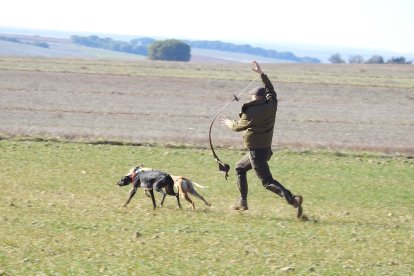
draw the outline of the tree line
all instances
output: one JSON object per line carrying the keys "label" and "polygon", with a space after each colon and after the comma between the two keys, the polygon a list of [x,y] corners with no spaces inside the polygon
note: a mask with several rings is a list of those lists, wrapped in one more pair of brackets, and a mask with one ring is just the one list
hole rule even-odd
{"label": "tree line", "polygon": [[181,41],[173,39],[169,39],[160,41],[150,38],[140,38],[134,39],[129,42],[114,40],[110,38],[101,38],[95,35],[85,37],[81,36],[75,35],[71,37],[72,42],[89,47],[92,47],[141,55],[148,56],[149,59],[156,59],[177,60],[188,61],[190,58],[191,47],[215,50],[226,51],[256,55],[268,58],[285,60],[306,63],[320,63],[319,59],[311,57],[298,57],[290,52],[279,52],[258,47],[253,47],[247,44],[240,45],[218,41],[193,41],[185,40]]}
{"label": "tree line", "polygon": [[150,38],[140,38],[134,39],[129,42],[114,40],[110,38],[101,38],[95,35],[85,37],[83,36],[74,35],[70,37],[74,43],[89,47],[97,48],[134,54],[146,56],[152,60],[188,61],[190,60],[190,46],[178,40],[171,39],[160,41]]}
{"label": "tree line", "polygon": [[[350,57],[349,56],[348,63],[351,64],[359,64],[363,63],[368,64],[412,64],[412,61],[407,61],[405,57],[402,56],[398,57],[393,57],[389,59],[386,62],[384,59],[381,55],[374,55],[368,59],[366,60],[360,55],[354,55]],[[346,62],[341,56],[339,53],[335,53],[329,58],[329,62],[337,64],[346,63]]]}
{"label": "tree line", "polygon": [[275,50],[270,49],[266,49],[259,47],[252,47],[251,45],[245,44],[240,45],[236,44],[218,41],[185,41],[186,43],[195,48],[201,48],[215,50],[227,51],[248,54],[260,56],[273,59],[278,59],[304,63],[318,63],[322,62],[319,59],[311,57],[298,57],[291,52],[279,52]]}
{"label": "tree line", "polygon": [[188,61],[190,60],[190,46],[178,40],[171,39],[160,41],[150,38],[142,38],[134,39],[129,42],[114,40],[110,38],[101,38],[95,35],[86,37],[82,36],[75,35],[71,36],[72,43],[73,42],[84,46],[122,52],[146,56],[152,60]]}
{"label": "tree line", "polygon": [[147,48],[147,44],[150,44],[154,42],[154,40],[150,39],[143,45],[141,41],[132,40],[129,42],[120,41],[114,40],[110,38],[101,38],[95,35],[87,36],[83,36],[73,35],[70,40],[74,43],[89,47],[95,48],[99,48],[114,51],[124,52],[133,54],[142,55],[146,56],[148,52]]}
{"label": "tree line", "polygon": [[14,43],[29,45],[39,47],[45,48],[49,48],[49,44],[46,42],[41,41],[27,42],[22,41],[14,37],[0,36],[0,40],[6,41]]}

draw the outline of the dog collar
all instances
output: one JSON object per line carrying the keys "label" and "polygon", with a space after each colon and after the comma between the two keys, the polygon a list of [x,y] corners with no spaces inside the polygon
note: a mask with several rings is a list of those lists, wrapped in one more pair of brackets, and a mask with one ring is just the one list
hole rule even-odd
{"label": "dog collar", "polygon": [[130,177],[131,177],[131,181],[132,183],[136,181],[135,180],[138,174],[138,172],[133,172]]}

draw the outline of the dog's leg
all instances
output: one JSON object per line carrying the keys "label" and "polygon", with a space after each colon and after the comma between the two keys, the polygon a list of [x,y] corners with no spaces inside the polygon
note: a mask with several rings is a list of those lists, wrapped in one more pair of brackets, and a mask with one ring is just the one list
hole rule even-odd
{"label": "dog's leg", "polygon": [[163,189],[167,184],[165,183],[166,179],[164,175],[163,177],[157,178],[157,179],[152,185],[152,190],[154,190],[162,194],[163,194],[163,196],[160,204],[162,208],[165,198],[167,194],[166,193]]}
{"label": "dog's leg", "polygon": [[163,204],[166,197],[166,194],[163,192],[162,191],[163,196],[161,202],[161,207],[163,207]]}
{"label": "dog's leg", "polygon": [[189,193],[193,195],[203,201],[207,206],[211,206],[211,203],[210,203],[204,199],[204,197],[199,194],[198,193],[194,188],[193,183],[194,182],[187,181],[187,183],[190,182],[188,186],[189,186]]}
{"label": "dog's leg", "polygon": [[182,209],[182,207],[179,199],[180,197],[180,196],[185,199],[186,195],[186,192],[183,187],[183,178],[181,177],[177,177],[177,178],[174,182],[174,186],[177,190],[177,194],[176,195],[179,208]]}
{"label": "dog's leg", "polygon": [[177,179],[174,185],[177,189],[179,194],[181,194],[181,197],[188,201],[189,202],[191,206],[193,211],[195,211],[195,205],[194,203],[188,195],[188,181],[181,177],[182,178]]}
{"label": "dog's leg", "polygon": [[132,198],[135,194],[137,190],[138,187],[135,187],[135,186],[130,190],[129,195],[129,197],[127,201],[124,205],[125,208],[127,205],[128,205]]}
{"label": "dog's leg", "polygon": [[163,196],[160,204],[162,208],[163,206],[163,204],[167,194],[161,189],[157,190],[157,192],[159,192],[163,194]]}
{"label": "dog's leg", "polygon": [[182,208],[179,197],[179,190],[177,194],[176,192],[177,203],[180,209],[182,209]]}
{"label": "dog's leg", "polygon": [[[172,195],[176,197],[179,208],[182,209],[182,207],[180,203],[179,195],[179,191],[178,193],[175,193],[174,188],[174,182],[171,176],[169,175],[168,175],[158,183],[154,183],[154,187],[160,186],[157,188],[161,190],[161,186],[165,188],[165,193],[163,190],[162,192],[164,195],[162,202],[163,202],[167,194],[170,195]],[[155,186],[156,185],[158,186]]]}
{"label": "dog's leg", "polygon": [[203,196],[200,195],[196,192],[191,194],[197,197],[204,202],[207,206],[211,206],[211,203],[205,200]]}
{"label": "dog's leg", "polygon": [[195,205],[194,203],[188,195],[188,193],[184,193],[183,196],[190,204],[192,208],[193,211],[195,211]]}
{"label": "dog's leg", "polygon": [[153,206],[154,211],[156,208],[156,202],[153,190],[149,190],[150,196],[152,200]]}

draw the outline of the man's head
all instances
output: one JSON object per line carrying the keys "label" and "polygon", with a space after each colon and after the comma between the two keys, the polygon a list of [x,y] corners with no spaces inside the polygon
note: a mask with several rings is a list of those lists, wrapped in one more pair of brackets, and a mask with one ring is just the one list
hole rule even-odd
{"label": "man's head", "polygon": [[265,88],[261,87],[255,87],[257,88],[253,88],[249,93],[251,96],[252,100],[255,100],[264,98],[266,96],[266,92]]}

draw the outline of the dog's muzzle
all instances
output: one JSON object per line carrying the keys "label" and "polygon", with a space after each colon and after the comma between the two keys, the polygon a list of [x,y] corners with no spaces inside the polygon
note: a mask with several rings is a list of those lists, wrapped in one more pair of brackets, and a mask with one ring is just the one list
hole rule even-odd
{"label": "dog's muzzle", "polygon": [[117,185],[120,186],[124,186],[129,185],[132,181],[130,176],[126,176],[122,177],[120,181],[117,182]]}

